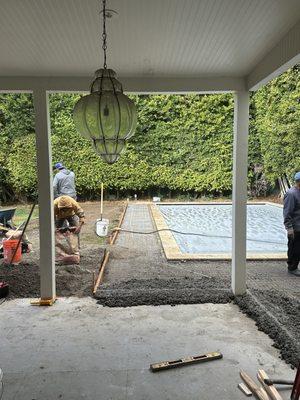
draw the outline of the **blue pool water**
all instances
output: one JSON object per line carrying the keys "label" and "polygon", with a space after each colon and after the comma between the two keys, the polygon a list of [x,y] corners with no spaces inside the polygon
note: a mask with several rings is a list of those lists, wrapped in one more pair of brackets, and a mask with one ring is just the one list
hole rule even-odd
{"label": "blue pool water", "polygon": [[[231,238],[224,238],[220,236],[232,236],[232,205],[214,204],[212,205],[159,205],[159,208],[169,228],[184,232],[201,233],[209,236],[196,236],[173,233],[175,239],[182,253],[231,253],[232,243]],[[247,209],[247,251],[249,254],[253,253],[286,253],[287,249],[287,245],[286,232],[283,225],[282,208],[266,204],[248,204]]]}

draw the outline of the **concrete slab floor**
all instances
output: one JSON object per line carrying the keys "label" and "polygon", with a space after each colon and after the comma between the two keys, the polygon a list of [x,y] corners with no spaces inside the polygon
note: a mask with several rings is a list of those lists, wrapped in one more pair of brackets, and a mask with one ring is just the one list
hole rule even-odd
{"label": "concrete slab floor", "polygon": [[[0,365],[4,373],[4,389],[3,400],[52,400],[56,399],[145,400],[159,399],[202,400],[218,399],[223,400],[244,399],[245,397],[236,387],[240,381],[239,372],[242,368],[254,377],[258,368],[263,368],[271,377],[293,378],[294,372],[281,360],[269,337],[257,330],[254,322],[239,311],[238,307],[231,304],[211,304],[168,306],[143,306],[128,308],[104,308],[91,299],[68,298],[58,300],[53,307],[43,308],[30,306],[28,299],[8,301],[0,306]],[[155,373],[149,371],[150,363],[206,353],[210,351],[221,351],[225,357],[221,360]],[[289,391],[283,390],[282,395],[284,399],[289,399]]]}

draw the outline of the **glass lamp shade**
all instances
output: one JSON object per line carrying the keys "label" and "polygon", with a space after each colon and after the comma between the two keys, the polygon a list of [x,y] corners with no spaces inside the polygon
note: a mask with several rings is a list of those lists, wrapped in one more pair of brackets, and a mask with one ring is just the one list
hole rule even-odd
{"label": "glass lamp shade", "polygon": [[123,92],[121,83],[115,77],[115,72],[109,69],[101,69],[95,72],[95,78],[91,86],[91,93],[83,97],[76,103],[73,114],[75,125],[80,134],[93,142],[93,145],[96,151],[102,158],[106,162],[112,164],[118,159],[125,146],[125,142],[134,134],[136,125],[136,109],[134,104]]}

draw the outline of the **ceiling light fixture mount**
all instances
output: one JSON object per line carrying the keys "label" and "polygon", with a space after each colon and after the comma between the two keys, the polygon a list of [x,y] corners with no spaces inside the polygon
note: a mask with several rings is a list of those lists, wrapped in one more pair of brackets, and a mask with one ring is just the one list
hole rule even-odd
{"label": "ceiling light fixture mount", "polygon": [[103,60],[103,68],[97,70],[90,88],[90,94],[83,97],[76,103],[73,114],[75,125],[80,134],[91,141],[95,150],[105,162],[112,164],[117,161],[125,146],[127,140],[134,134],[136,125],[136,109],[135,105],[131,99],[124,95],[122,85],[116,78],[116,73],[111,69],[107,69],[107,45],[106,18],[110,18],[117,14],[114,10],[106,9],[106,0],[102,0],[102,7],[101,14],[103,22],[102,40]]}
{"label": "ceiling light fixture mount", "polygon": [[[111,19],[117,17],[118,17],[118,12],[112,9],[107,9],[106,8],[105,13],[107,19]],[[103,12],[103,8],[100,12],[100,15],[102,15],[104,11]]]}

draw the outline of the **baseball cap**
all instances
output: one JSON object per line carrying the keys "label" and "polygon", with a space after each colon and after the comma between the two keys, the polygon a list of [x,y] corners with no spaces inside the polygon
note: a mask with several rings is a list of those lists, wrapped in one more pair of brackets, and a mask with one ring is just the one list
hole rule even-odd
{"label": "baseball cap", "polygon": [[56,169],[60,169],[64,168],[63,164],[60,162],[59,162],[55,164],[54,167]]}
{"label": "baseball cap", "polygon": [[296,173],[294,177],[295,182],[296,181],[300,181],[300,171]]}

